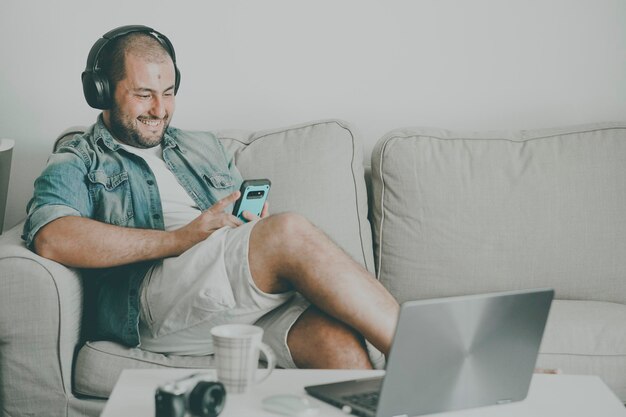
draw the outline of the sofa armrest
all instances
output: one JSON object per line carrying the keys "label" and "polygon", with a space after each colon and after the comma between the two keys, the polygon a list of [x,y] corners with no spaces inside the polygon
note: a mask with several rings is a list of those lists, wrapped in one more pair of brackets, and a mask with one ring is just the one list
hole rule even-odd
{"label": "sofa armrest", "polygon": [[0,402],[8,415],[22,415],[26,410],[34,415],[66,415],[67,399],[72,396],[72,364],[76,348],[79,342],[83,303],[81,279],[77,271],[41,257],[26,248],[20,237],[22,225],[19,225],[0,236],[0,324]]}

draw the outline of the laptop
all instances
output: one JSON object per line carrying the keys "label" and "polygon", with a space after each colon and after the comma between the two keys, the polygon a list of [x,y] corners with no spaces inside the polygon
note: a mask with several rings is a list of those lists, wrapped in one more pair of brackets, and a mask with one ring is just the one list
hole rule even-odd
{"label": "laptop", "polygon": [[550,289],[537,289],[404,302],[401,306],[398,323],[388,358],[385,375],[377,378],[363,379],[305,387],[308,394],[358,416],[371,417],[412,416],[520,401],[527,396],[554,291]]}

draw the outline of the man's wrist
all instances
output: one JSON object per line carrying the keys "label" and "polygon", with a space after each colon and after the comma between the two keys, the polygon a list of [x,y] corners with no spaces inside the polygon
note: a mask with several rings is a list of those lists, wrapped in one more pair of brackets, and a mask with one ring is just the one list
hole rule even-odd
{"label": "man's wrist", "polygon": [[193,246],[193,245],[198,242],[194,242],[184,228],[180,228],[172,231],[165,232],[167,235],[166,239],[171,252],[170,256],[178,256],[185,252],[185,251]]}

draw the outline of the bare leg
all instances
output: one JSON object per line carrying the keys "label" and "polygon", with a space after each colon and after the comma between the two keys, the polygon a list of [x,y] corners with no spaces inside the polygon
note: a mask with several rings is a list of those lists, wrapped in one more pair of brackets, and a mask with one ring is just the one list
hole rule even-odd
{"label": "bare leg", "polygon": [[363,338],[352,329],[343,323],[338,321],[322,312],[312,305],[297,320],[292,327],[288,335],[287,342],[295,364],[299,368],[332,369],[368,369],[372,368]]}
{"label": "bare leg", "polygon": [[320,310],[355,330],[366,338],[384,354],[388,354],[396,324],[399,307],[397,302],[371,274],[342,251],[323,233],[300,215],[288,213],[263,218],[253,229],[250,240],[249,260],[252,276],[257,286],[265,292],[276,293],[292,289],[296,289]]}

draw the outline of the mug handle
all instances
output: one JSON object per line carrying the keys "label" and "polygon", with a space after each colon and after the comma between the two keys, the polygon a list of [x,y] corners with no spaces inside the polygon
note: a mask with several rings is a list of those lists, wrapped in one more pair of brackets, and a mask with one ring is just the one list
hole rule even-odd
{"label": "mug handle", "polygon": [[275,362],[276,362],[274,353],[272,349],[265,343],[261,342],[259,346],[260,351],[263,352],[267,362],[267,367],[264,374],[262,374],[260,378],[255,379],[255,385],[263,381],[269,377],[275,367]]}

